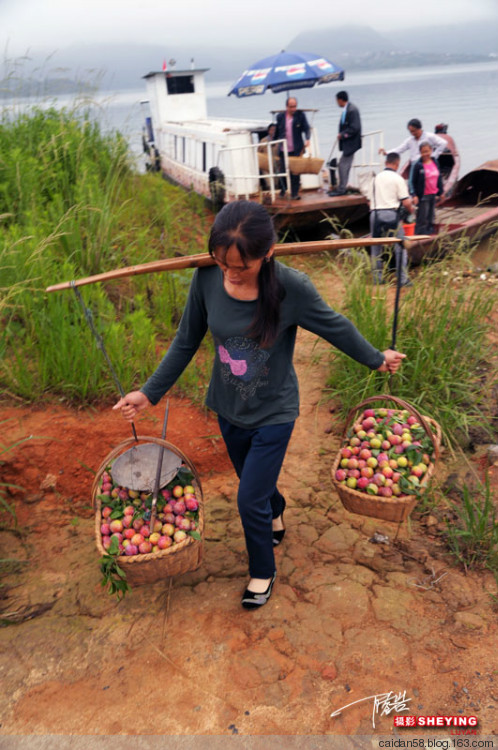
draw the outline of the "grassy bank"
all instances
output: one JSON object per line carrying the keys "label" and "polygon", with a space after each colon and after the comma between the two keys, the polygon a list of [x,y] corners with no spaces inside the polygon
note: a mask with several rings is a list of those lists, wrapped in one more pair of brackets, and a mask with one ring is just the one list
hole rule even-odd
{"label": "grassy bank", "polygon": [[[469,255],[456,253],[449,258],[421,269],[412,288],[402,290],[397,329],[396,348],[407,355],[401,371],[391,378],[383,374],[368,371],[342,354],[333,357],[328,384],[331,393],[345,414],[364,398],[381,393],[392,393],[410,402],[441,424],[448,444],[467,446],[478,432],[482,438],[493,436],[487,400],[489,392],[486,382],[496,382],[497,357],[492,349],[489,335],[492,331],[491,313],[496,302],[496,286],[487,285],[478,277],[467,274],[470,264]],[[386,286],[372,287],[369,266],[364,254],[356,253],[335,266],[334,272],[342,277],[345,290],[343,312],[354,322],[365,337],[381,350],[388,348],[392,340],[394,290]]]}
{"label": "grassy bank", "polygon": [[[170,186],[155,174],[138,175],[121,134],[104,135],[87,110],[34,110],[11,119],[5,112],[0,121],[0,385],[4,391],[25,400],[36,400],[48,393],[63,400],[87,403],[116,394],[116,386],[87,325],[74,293],[70,290],[49,294],[44,291],[48,285],[150,260],[205,251],[210,221],[200,197]],[[458,254],[446,263],[427,267],[419,273],[414,287],[402,293],[397,346],[409,355],[401,373],[392,380],[393,392],[417,405],[440,422],[449,441],[466,445],[475,430],[489,431],[483,384],[494,366],[488,343],[489,319],[496,291],[473,278],[457,284],[453,278],[468,260]],[[82,288],[81,292],[125,390],[139,386],[152,371],[175,331],[183,308],[192,271],[146,275]],[[392,297],[384,286],[373,290],[363,252],[342,259],[332,271],[344,277],[344,312],[380,350],[390,345],[392,322]],[[328,386],[346,411],[367,396],[385,391],[389,386],[385,376],[369,372],[346,357],[334,353]],[[198,375],[199,364],[191,364],[181,383],[193,395],[207,379]]]}
{"label": "grassy bank", "polygon": [[[13,119],[4,112],[0,124],[0,386],[8,392],[26,400],[38,399],[47,392],[67,400],[89,401],[115,393],[115,386],[72,291],[45,294],[48,285],[158,258],[204,251],[209,223],[201,200],[165,183],[156,175],[138,175],[131,162],[126,142],[120,134],[104,135],[86,110],[32,110]],[[86,287],[81,291],[125,390],[140,384],[157,362],[159,352],[173,334],[183,308],[191,272],[139,276],[128,282],[113,282]],[[188,373],[185,380],[196,381],[195,372]]]}

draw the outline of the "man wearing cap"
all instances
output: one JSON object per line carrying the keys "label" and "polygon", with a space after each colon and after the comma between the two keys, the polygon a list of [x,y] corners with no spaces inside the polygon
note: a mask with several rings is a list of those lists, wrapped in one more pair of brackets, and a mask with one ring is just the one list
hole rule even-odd
{"label": "man wearing cap", "polygon": [[339,185],[335,190],[331,190],[328,194],[332,196],[340,195],[344,195],[346,192],[349,174],[354,158],[354,153],[361,148],[361,120],[359,110],[350,100],[347,91],[341,91],[336,94],[337,104],[342,110],[339,126],[339,132],[337,137],[340,150],[342,154],[338,167],[339,175]]}

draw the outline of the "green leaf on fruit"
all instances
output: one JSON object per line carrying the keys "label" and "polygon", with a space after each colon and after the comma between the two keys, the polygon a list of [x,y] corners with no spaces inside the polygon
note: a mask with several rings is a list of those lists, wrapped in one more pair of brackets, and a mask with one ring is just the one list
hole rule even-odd
{"label": "green leaf on fruit", "polygon": [[111,542],[110,546],[108,550],[108,555],[111,556],[115,556],[119,554],[119,543],[118,538],[113,536],[112,538],[111,536]]}
{"label": "green leaf on fruit", "polygon": [[415,485],[405,477],[401,475],[399,482],[399,486],[401,490],[404,494],[420,496],[421,492],[420,493],[421,488]]}
{"label": "green leaf on fruit", "polygon": [[199,532],[194,530],[190,530],[187,534],[195,539],[200,541],[202,538]]}
{"label": "green leaf on fruit", "polygon": [[408,446],[405,451],[405,455],[408,460],[413,462],[413,464],[417,464],[421,462],[423,457],[423,453],[420,449],[415,446]]}
{"label": "green leaf on fruit", "polygon": [[405,492],[412,489],[413,485],[410,484],[405,476],[402,475],[399,480],[399,485],[401,490]]}
{"label": "green leaf on fruit", "polygon": [[118,602],[122,599],[130,588],[126,581],[126,574],[118,564],[117,560],[119,553],[119,543],[117,537],[112,537],[110,546],[107,552],[100,560],[100,569],[102,574],[101,587],[108,587],[109,593],[117,596]]}
{"label": "green leaf on fruit", "polygon": [[177,474],[178,482],[182,487],[189,485],[194,480],[194,476],[190,469],[184,466],[179,469]]}

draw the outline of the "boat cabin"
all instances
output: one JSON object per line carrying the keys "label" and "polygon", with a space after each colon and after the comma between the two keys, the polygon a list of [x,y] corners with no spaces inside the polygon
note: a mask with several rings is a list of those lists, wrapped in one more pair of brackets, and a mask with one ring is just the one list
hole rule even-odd
{"label": "boat cabin", "polygon": [[[170,179],[209,197],[213,197],[213,183],[222,183],[226,199],[257,195],[261,190],[261,178],[258,157],[258,146],[262,137],[267,134],[268,125],[267,121],[207,117],[205,82],[204,76],[208,69],[152,71],[145,76],[150,115],[146,120],[144,148],[158,159],[157,165]],[[315,174],[307,174],[302,177],[302,189],[315,189],[321,186],[320,176]],[[278,190],[278,165],[272,163],[272,170],[268,170],[274,177],[274,189]],[[316,132],[312,132],[311,149],[314,154],[318,152]]]}
{"label": "boat cabin", "polygon": [[[144,76],[148,98],[144,103],[149,105],[150,114],[145,121],[143,144],[148,160],[147,169],[161,171],[166,178],[211,199],[216,211],[226,202],[243,198],[263,202],[281,225],[301,225],[323,220],[323,215],[334,215],[340,222],[357,220],[368,214],[368,202],[363,190],[352,191],[345,196],[331,197],[327,194],[331,172],[320,157],[318,135],[313,123],[313,114],[318,110],[306,110],[311,128],[309,158],[299,156],[297,164],[289,162],[286,140],[261,144],[261,139],[268,133],[268,121],[207,116],[205,68],[186,70],[166,70],[151,72]],[[363,135],[363,150],[356,155],[352,175],[366,169],[370,179],[375,168],[379,166],[378,147],[383,145],[381,131]],[[299,202],[279,195],[281,177],[286,176],[289,185],[289,172],[291,165],[293,170],[299,169],[301,177],[301,193]],[[276,144],[284,151],[284,170],[275,149]]]}

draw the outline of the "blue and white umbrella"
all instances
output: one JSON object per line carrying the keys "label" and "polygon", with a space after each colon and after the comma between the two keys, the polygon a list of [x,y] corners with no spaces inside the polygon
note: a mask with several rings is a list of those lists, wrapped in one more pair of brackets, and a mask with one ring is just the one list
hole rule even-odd
{"label": "blue and white umbrella", "polygon": [[318,84],[344,80],[344,70],[325,58],[310,53],[288,52],[283,51],[276,55],[265,58],[257,62],[249,69],[245,71],[231,89],[228,95],[235,94],[238,98],[263,94],[269,89],[276,93],[289,90],[303,88],[310,88]]}

